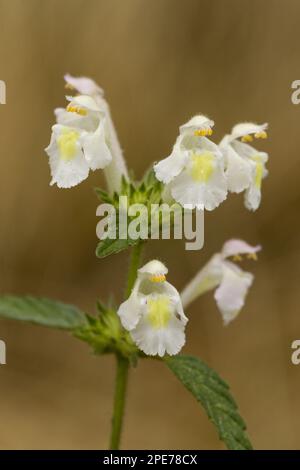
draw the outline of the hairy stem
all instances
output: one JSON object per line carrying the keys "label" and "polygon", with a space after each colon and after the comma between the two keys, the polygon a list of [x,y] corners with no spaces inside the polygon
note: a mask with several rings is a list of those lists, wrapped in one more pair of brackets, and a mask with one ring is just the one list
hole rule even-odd
{"label": "hairy stem", "polygon": [[[120,441],[122,429],[125,405],[129,367],[129,363],[128,359],[119,355],[116,355],[117,361],[117,366],[115,388],[114,404],[112,422],[112,426],[110,442],[110,450],[118,450],[120,445]],[[137,276],[137,272],[140,262],[142,250],[142,243],[139,243],[132,248],[126,291],[126,298],[130,295]]]}
{"label": "hairy stem", "polygon": [[127,384],[129,367],[129,362],[127,359],[117,355],[117,367],[115,389],[114,404],[114,408],[112,420],[112,428],[110,442],[110,450],[118,450],[120,445],[120,440],[122,429],[124,413]]}
{"label": "hairy stem", "polygon": [[130,295],[136,279],[137,275],[137,271],[139,267],[140,263],[143,245],[142,241],[132,248],[132,250],[129,269],[128,273],[128,277],[126,289],[125,294],[125,299],[127,299]]}

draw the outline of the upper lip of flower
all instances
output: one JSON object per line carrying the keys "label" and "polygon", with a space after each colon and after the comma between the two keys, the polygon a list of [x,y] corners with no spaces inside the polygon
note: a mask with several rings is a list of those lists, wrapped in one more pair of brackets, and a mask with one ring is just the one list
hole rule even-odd
{"label": "upper lip of flower", "polygon": [[167,268],[161,261],[157,260],[152,260],[139,269],[138,272],[140,274],[145,274],[150,276],[162,276],[167,274],[168,273],[168,269]]}
{"label": "upper lip of flower", "polygon": [[246,142],[251,142],[253,139],[252,134],[256,138],[266,138],[267,136],[266,131],[268,127],[268,123],[261,124],[257,124],[250,122],[246,122],[244,123],[240,123],[234,126],[231,132],[227,137],[227,143],[231,143],[234,140],[241,139]]}
{"label": "upper lip of flower", "polygon": [[210,120],[210,119],[203,115],[197,115],[193,117],[188,121],[188,122],[180,126],[179,130],[181,135],[190,132],[195,135],[204,136],[213,134],[212,133],[212,128],[214,125],[214,121]]}
{"label": "upper lip of flower", "polygon": [[222,258],[226,258],[237,255],[244,255],[255,254],[262,250],[262,246],[260,245],[252,246],[245,242],[245,241],[238,239],[231,239],[224,243],[224,244],[221,251]]}
{"label": "upper lip of flower", "polygon": [[69,102],[69,104],[67,108],[70,106],[77,107],[86,111],[88,111],[101,112],[102,111],[99,105],[93,97],[86,95],[79,95],[71,96],[67,95],[66,98]]}
{"label": "upper lip of flower", "polygon": [[87,77],[75,77],[69,74],[65,74],[64,78],[66,83],[66,88],[72,89],[77,91],[78,93],[91,96],[94,95],[103,95],[103,91],[102,88],[97,85],[95,81]]}

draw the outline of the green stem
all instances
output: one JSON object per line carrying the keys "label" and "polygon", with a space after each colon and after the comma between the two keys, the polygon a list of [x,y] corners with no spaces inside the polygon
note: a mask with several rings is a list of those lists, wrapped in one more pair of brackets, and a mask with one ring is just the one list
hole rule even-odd
{"label": "green stem", "polygon": [[[110,450],[118,450],[120,445],[120,440],[122,429],[125,405],[126,392],[127,386],[129,367],[129,363],[128,359],[119,355],[116,355],[117,361],[117,365],[115,389],[114,403],[110,444]],[[129,268],[127,285],[125,294],[127,299],[130,295],[136,279],[140,261],[143,243],[139,243],[132,248],[130,264]]]}
{"label": "green stem", "polygon": [[144,243],[140,242],[132,248],[132,250],[128,275],[127,285],[125,293],[125,299],[127,299],[130,295],[136,279],[137,275],[137,271],[139,267],[142,252],[143,244]]}
{"label": "green stem", "polygon": [[121,356],[117,356],[117,363],[116,382],[115,386],[114,407],[112,422],[112,428],[110,442],[110,450],[118,450],[120,445],[120,440],[122,429],[123,420],[125,404],[125,399],[128,377],[129,365],[129,361]]}

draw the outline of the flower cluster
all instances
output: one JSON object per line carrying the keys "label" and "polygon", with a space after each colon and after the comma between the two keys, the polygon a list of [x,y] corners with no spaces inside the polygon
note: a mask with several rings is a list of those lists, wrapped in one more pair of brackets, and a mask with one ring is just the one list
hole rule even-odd
{"label": "flower cluster", "polygon": [[[215,254],[180,294],[166,279],[167,267],[158,260],[150,261],[138,270],[136,281],[129,297],[119,307],[118,314],[124,329],[129,332],[134,343],[147,355],[173,355],[178,353],[185,343],[185,327],[188,321],[183,311],[199,296],[213,288],[216,302],[226,325],[237,316],[244,304],[246,295],[253,281],[253,275],[242,270],[228,258],[239,261],[242,255],[255,259],[261,246],[253,247],[240,240],[230,240],[224,244],[220,253]],[[226,135],[218,145],[211,141],[214,122],[205,116],[197,115],[181,126],[171,155],[154,165],[155,180],[160,186],[165,185],[162,193],[165,200],[175,201],[182,206],[212,211],[226,199],[229,192],[245,192],[245,207],[250,210],[256,210],[260,205],[262,179],[268,174],[265,166],[268,159],[267,153],[255,149],[250,143],[255,139],[267,138],[267,124],[242,123],[234,126],[230,134]],[[120,191],[124,182],[131,188],[126,166],[107,103],[99,86],[89,78],[65,75],[66,87],[76,92],[74,96],[67,96],[68,106],[55,110],[56,122],[52,128],[51,141],[46,150],[49,157],[52,179],[51,183],[61,188],[73,187],[87,178],[90,170],[103,169],[106,177],[109,192],[114,195]]]}
{"label": "flower cluster", "polygon": [[[265,165],[268,159],[267,153],[257,150],[248,143],[256,139],[266,139],[267,124],[241,123],[233,127],[232,132],[224,137],[218,146],[209,139],[213,132],[214,121],[202,115],[197,115],[180,127],[178,136],[170,156],[155,164],[154,169],[157,179],[165,184],[165,194],[169,194],[177,202],[183,206],[202,208],[211,211],[217,207],[226,199],[228,192],[240,193],[245,190],[245,206],[251,210],[256,210],[260,204],[262,179],[268,174]],[[110,190],[119,190],[122,176],[128,177],[126,166],[110,114],[108,105],[103,96],[103,91],[93,80],[84,77],[76,78],[66,74],[65,78],[67,87],[78,93],[74,96],[67,96],[68,104],[65,109],[59,108],[55,110],[56,123],[52,128],[51,144],[45,149],[49,157],[52,179],[51,183],[63,188],[73,187],[87,178],[90,170],[104,169]]]}
{"label": "flower cluster", "polygon": [[239,262],[243,255],[256,260],[257,252],[261,249],[260,245],[253,247],[241,240],[232,239],[226,242],[220,253],[215,254],[184,289],[181,294],[166,280],[167,267],[158,260],[150,261],[138,271],[138,276],[129,298],[120,305],[118,312],[123,327],[129,331],[134,342],[145,354],[162,356],[166,354],[173,355],[178,353],[185,343],[185,327],[188,321],[183,310],[192,302],[201,295],[216,288],[214,296],[225,325],[232,321],[239,313],[245,302],[246,295],[253,281],[253,275],[240,269],[237,265],[227,259],[231,257]]}
{"label": "flower cluster", "polygon": [[165,183],[167,192],[180,204],[212,210],[225,200],[228,192],[241,192],[245,190],[245,204],[248,209],[256,210],[260,204],[262,179],[268,174],[264,166],[269,156],[264,152],[258,151],[246,142],[252,142],[253,136],[258,139],[267,137],[266,130],[267,124],[259,125],[251,123],[244,123],[234,126],[230,135],[226,135],[218,146],[207,137],[212,136],[212,129],[214,122],[202,115],[197,115],[180,127],[178,136],[170,156],[157,163],[154,168],[157,179]]}

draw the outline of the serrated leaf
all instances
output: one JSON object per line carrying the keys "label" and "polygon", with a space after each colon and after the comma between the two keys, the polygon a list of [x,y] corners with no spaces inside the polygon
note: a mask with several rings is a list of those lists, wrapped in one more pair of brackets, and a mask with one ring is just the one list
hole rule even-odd
{"label": "serrated leaf", "polygon": [[52,300],[45,298],[39,298],[28,296],[23,297],[17,296],[6,295],[4,296],[0,296],[0,317],[30,322],[44,326],[71,330],[86,324],[86,319],[85,314],[76,307],[72,305],[62,303],[58,301]]}
{"label": "serrated leaf", "polygon": [[186,388],[193,394],[197,401],[201,403],[209,417],[218,430],[219,436],[229,449],[234,450],[248,450],[253,448],[245,432],[246,426],[238,411],[237,406],[229,390],[228,386],[213,369],[209,368],[203,361],[195,357],[179,355],[180,356],[167,357],[165,360],[168,366]]}
{"label": "serrated leaf", "polygon": [[107,238],[105,239],[100,241],[97,246],[96,251],[96,256],[100,258],[103,258],[112,254],[114,254],[124,250],[130,247],[139,243],[140,241],[139,239],[135,240],[129,239],[131,238],[125,239],[111,239]]}

